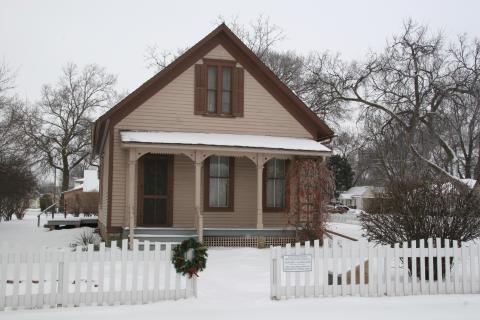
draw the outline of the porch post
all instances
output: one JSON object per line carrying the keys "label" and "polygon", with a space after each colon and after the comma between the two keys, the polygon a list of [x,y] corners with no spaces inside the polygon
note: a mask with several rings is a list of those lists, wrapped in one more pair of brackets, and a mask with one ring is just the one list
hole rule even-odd
{"label": "porch post", "polygon": [[129,149],[128,168],[128,191],[127,198],[129,206],[129,245],[130,249],[133,249],[134,236],[135,218],[135,208],[134,204],[135,186],[135,166],[136,162],[135,149]]}
{"label": "porch post", "polygon": [[260,155],[257,155],[257,229],[263,229],[263,170],[264,164],[263,159],[261,159]]}
{"label": "porch post", "polygon": [[201,209],[201,199],[200,195],[201,187],[201,171],[203,163],[203,159],[197,153],[195,156],[195,195],[194,202],[196,214],[198,238],[200,242],[203,242],[203,215]]}

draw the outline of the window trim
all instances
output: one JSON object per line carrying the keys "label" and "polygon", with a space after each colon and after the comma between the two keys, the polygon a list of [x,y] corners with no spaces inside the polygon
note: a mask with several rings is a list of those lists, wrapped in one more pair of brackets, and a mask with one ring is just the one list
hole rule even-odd
{"label": "window trim", "polygon": [[[234,175],[235,172],[234,167],[235,162],[233,157],[229,157],[229,191],[228,189],[229,202],[227,207],[210,207],[209,197],[210,197],[209,191],[210,189],[210,157],[204,160],[204,193],[203,191],[204,197],[204,212],[234,212],[234,186],[235,182]],[[222,156],[223,155],[217,155]]]}
{"label": "window trim", "polygon": [[289,182],[288,175],[290,163],[289,159],[272,158],[269,161],[274,159],[281,160],[285,161],[285,175],[284,182],[285,180],[284,197],[285,197],[284,202],[284,207],[268,207],[267,204],[267,198],[266,200],[267,194],[267,165],[268,161],[264,164],[262,178],[262,206],[263,212],[286,212],[290,206],[289,196],[287,196],[288,184]]}
{"label": "window trim", "polygon": [[[207,71],[207,77],[206,81],[207,85],[207,102],[206,113],[203,115],[210,116],[234,117],[233,112],[233,97],[234,69],[236,66],[236,61],[228,60],[212,59],[208,59],[204,58],[203,63]],[[208,112],[208,67],[216,67],[216,89],[215,112]],[[223,83],[223,67],[227,67],[231,69],[230,74],[231,79],[230,96],[230,112],[222,112],[222,105]]]}

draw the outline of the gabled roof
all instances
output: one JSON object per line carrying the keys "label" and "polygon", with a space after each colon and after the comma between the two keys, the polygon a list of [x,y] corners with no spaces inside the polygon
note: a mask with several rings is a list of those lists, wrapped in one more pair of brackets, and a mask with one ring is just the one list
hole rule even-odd
{"label": "gabled roof", "polygon": [[170,82],[218,45],[222,45],[272,96],[276,98],[289,113],[310,132],[315,140],[327,139],[333,137],[333,131],[284,84],[225,24],[221,24],[209,34],[179,57],[169,65],[147,81],[95,121],[92,137],[94,152],[99,153],[103,148],[108,131],[117,123]]}

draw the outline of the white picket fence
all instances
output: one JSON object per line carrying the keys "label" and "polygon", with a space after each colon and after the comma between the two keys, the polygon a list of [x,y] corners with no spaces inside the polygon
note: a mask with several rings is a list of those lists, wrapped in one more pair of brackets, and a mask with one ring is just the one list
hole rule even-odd
{"label": "white picket fence", "polygon": [[4,244],[0,253],[0,309],[35,308],[64,306],[133,304],[184,298],[196,296],[196,278],[189,279],[176,273],[170,260],[173,243],[154,243],[144,242],[143,250],[139,250],[139,244],[136,240],[132,250],[128,250],[127,240],[123,240],[120,249],[113,240],[110,248],[105,248],[105,243],[101,243],[97,252],[91,244],[85,251],[80,246],[74,250],[67,248],[61,250],[44,248],[35,250],[17,246],[13,247]]}
{"label": "white picket fence", "polygon": [[475,244],[460,244],[456,241],[428,239],[426,246],[424,240],[416,242],[397,244],[393,247],[387,246],[376,246],[365,241],[354,242],[350,241],[325,239],[325,245],[320,247],[318,239],[312,245],[308,242],[302,247],[299,242],[293,247],[271,247],[271,299],[329,296],[394,296],[436,294],[480,293],[480,246]]}

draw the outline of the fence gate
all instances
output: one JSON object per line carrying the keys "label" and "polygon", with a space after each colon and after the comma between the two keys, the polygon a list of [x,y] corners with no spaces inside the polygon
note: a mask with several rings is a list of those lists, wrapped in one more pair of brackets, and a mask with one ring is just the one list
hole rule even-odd
{"label": "fence gate", "polygon": [[44,248],[40,250],[27,250],[18,246],[14,247],[3,244],[0,254],[0,310],[7,308],[35,308],[65,306],[130,304],[145,303],[161,300],[177,299],[195,296],[197,291],[195,278],[189,279],[176,273],[170,260],[172,246],[177,245],[170,243],[155,243],[143,242],[143,249],[140,251],[138,240],[134,242],[133,250],[128,250],[126,238],[118,249],[116,241],[112,241],[110,249],[105,247],[105,243],[101,243],[97,251],[92,244],[85,248],[79,246],[74,250],[67,248],[61,250]]}
{"label": "fence gate", "polygon": [[345,240],[324,239],[324,245],[320,247],[318,239],[312,245],[307,241],[303,247],[299,242],[293,247],[271,247],[271,298],[275,299],[320,296],[396,296],[428,294],[480,293],[480,246],[475,244],[461,244],[456,241],[432,239],[398,243],[393,246],[376,246],[365,241],[352,242]]}

